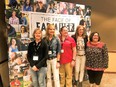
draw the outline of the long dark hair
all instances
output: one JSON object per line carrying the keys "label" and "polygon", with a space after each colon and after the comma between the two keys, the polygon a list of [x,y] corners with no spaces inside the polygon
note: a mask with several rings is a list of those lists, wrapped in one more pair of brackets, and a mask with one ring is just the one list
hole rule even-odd
{"label": "long dark hair", "polygon": [[78,26],[77,27],[74,35],[76,38],[79,34],[78,33],[79,28],[82,27],[83,27],[84,31],[82,37],[84,38],[86,35],[84,26],[80,25]]}

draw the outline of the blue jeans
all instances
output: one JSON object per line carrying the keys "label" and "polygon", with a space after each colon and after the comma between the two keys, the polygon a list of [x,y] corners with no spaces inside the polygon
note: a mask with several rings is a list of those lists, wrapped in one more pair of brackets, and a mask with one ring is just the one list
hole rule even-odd
{"label": "blue jeans", "polygon": [[32,78],[32,83],[34,87],[46,87],[46,79],[45,81],[47,69],[46,67],[43,67],[41,68],[37,71],[33,71],[31,67],[30,70],[30,71]]}

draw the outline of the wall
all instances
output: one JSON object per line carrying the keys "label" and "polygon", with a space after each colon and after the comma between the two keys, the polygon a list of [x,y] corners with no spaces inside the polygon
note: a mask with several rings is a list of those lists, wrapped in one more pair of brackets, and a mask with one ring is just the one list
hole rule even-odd
{"label": "wall", "polygon": [[[88,5],[90,5],[92,8],[92,31],[96,31],[100,32],[102,38],[102,42],[103,41],[107,44],[109,51],[116,50],[116,44],[115,46],[116,40],[116,23],[115,25],[116,21],[116,10],[115,12],[116,4],[116,0],[111,0],[113,1],[107,0],[72,0],[72,2]],[[109,59],[109,69],[108,67],[107,71],[113,72],[111,71],[116,72],[116,67],[114,67],[115,63],[116,58],[115,60],[116,53],[109,53],[110,58]],[[0,7],[0,20],[4,20],[4,14],[3,16],[4,12],[4,0],[1,0]],[[66,1],[71,2],[70,0],[63,0],[61,1]],[[60,1],[62,0],[57,0]],[[2,24],[1,22],[0,25]]]}
{"label": "wall", "polygon": [[0,27],[4,22],[5,24],[5,13],[3,12],[5,12],[4,8],[5,10],[5,6],[4,2],[5,4],[4,0],[1,0],[0,3],[0,21],[3,21],[1,22],[0,23]]}
{"label": "wall", "polygon": [[[91,6],[92,8],[92,19],[91,17],[92,21],[92,31],[98,31],[100,33],[101,39],[102,41],[106,43],[109,51],[114,51],[114,53],[109,52],[109,68],[105,71],[108,72],[116,72],[116,68],[115,65],[116,57],[115,59],[116,55],[116,9],[115,11],[116,5],[116,0],[111,0],[113,1],[107,0],[72,0],[73,3],[78,3]],[[62,0],[64,1],[71,2],[70,0]],[[59,1],[61,0],[57,0]]]}
{"label": "wall", "polygon": [[116,60],[115,56],[116,58],[116,53],[109,53],[109,68],[104,71],[107,72],[116,72],[116,66],[115,68],[116,64]]}
{"label": "wall", "polygon": [[[92,21],[92,31],[98,31],[100,34],[102,38],[101,38],[103,42],[104,40],[105,44],[106,42],[109,50],[109,51],[113,51],[115,50],[116,52],[116,44],[115,46],[116,40],[116,10],[115,12],[116,4],[116,0],[111,0],[113,1],[107,0],[72,0],[73,4],[74,2],[77,3],[88,5],[90,5],[92,8],[92,19],[91,17]],[[62,0],[63,1],[67,1],[72,2],[69,0]],[[61,0],[59,0],[57,0],[59,1]]]}

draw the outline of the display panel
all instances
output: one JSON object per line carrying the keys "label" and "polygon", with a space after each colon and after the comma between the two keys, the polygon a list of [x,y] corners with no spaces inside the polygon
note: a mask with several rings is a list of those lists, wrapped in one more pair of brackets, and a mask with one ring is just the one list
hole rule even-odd
{"label": "display panel", "polygon": [[[79,24],[84,26],[86,30],[86,34],[89,35],[91,31],[91,8],[92,7],[79,4],[72,3],[66,2],[62,2],[47,0],[6,0],[6,9],[5,13],[6,13],[5,19],[6,17],[7,29],[8,38],[9,54],[9,68],[10,86],[12,87],[16,86],[21,87],[30,87],[32,86],[31,81],[32,83],[31,76],[29,70],[29,64],[27,60],[27,53],[28,45],[33,39],[32,34],[35,28],[36,29],[38,26],[42,31],[44,36],[46,29],[47,25],[50,23],[54,24],[56,28],[56,33],[59,34],[59,30],[62,26],[66,26],[68,29],[69,34],[71,35],[75,33],[76,28]],[[16,81],[17,79],[17,83],[15,83]]]}

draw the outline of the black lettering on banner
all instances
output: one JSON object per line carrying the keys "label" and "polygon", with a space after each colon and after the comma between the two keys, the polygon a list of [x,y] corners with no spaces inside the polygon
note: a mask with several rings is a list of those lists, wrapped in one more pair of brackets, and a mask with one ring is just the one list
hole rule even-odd
{"label": "black lettering on banner", "polygon": [[40,28],[40,22],[36,22],[36,27],[39,28]]}
{"label": "black lettering on banner", "polygon": [[42,29],[42,31],[47,29],[46,28],[46,27],[44,23],[42,23],[41,31]]}
{"label": "black lettering on banner", "polygon": [[[68,32],[74,32],[75,26],[75,24],[73,23],[51,23],[54,24],[55,25],[55,29],[58,30],[62,27],[65,26],[68,28]],[[46,23],[36,22],[36,25],[38,29],[39,27],[42,31],[45,30],[46,30],[48,24],[50,24],[50,23]],[[40,25],[40,23],[41,23],[41,24]]]}

